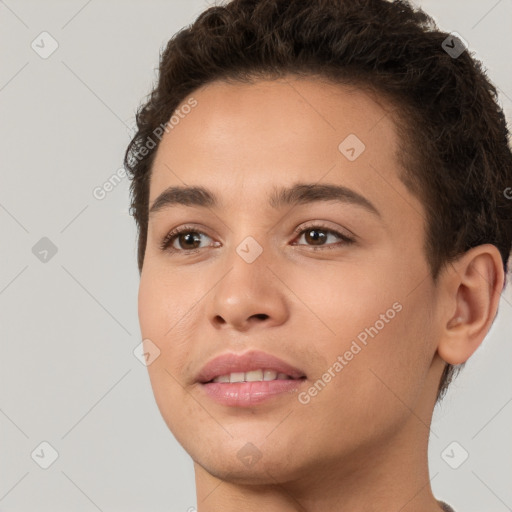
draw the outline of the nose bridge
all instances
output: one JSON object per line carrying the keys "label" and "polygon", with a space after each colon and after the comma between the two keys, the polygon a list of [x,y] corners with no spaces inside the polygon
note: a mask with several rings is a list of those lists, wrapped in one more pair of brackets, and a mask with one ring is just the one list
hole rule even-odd
{"label": "nose bridge", "polygon": [[[274,325],[284,321],[287,313],[286,297],[283,293],[283,288],[268,267],[271,251],[268,244],[262,240],[264,234],[260,231],[255,236],[249,235],[241,235],[242,241],[233,244],[233,249],[227,253],[225,261],[226,272],[213,291],[208,313],[211,321],[216,325],[229,324],[238,329],[246,329],[249,325],[257,320],[264,320]],[[241,236],[233,233],[234,237]]]}
{"label": "nose bridge", "polygon": [[232,215],[224,224],[228,226],[229,232],[228,237],[230,250],[227,256],[230,266],[239,264],[242,269],[246,268],[249,274],[251,269],[257,268],[260,272],[269,262],[271,250],[270,229],[269,220],[265,218],[261,211],[257,211],[262,207],[253,203],[250,197],[243,197],[243,193],[241,192],[238,199],[244,206],[236,211],[230,212]]}

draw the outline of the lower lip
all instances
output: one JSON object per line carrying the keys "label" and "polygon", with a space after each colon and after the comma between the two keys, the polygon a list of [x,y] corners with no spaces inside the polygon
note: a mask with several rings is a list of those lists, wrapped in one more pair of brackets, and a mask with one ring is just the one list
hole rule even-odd
{"label": "lower lip", "polygon": [[234,383],[225,383],[213,382],[201,384],[208,396],[218,403],[225,405],[239,407],[250,407],[266,401],[276,396],[287,392],[290,393],[295,392],[300,386],[304,379],[278,379],[270,381],[240,382]]}

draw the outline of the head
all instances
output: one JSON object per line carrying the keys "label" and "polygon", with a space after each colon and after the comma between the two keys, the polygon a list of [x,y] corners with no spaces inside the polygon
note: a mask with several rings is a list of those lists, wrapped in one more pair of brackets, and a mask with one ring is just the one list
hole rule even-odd
{"label": "head", "polygon": [[[406,3],[381,0],[236,0],[204,11],[192,25],[175,35],[162,53],[157,85],[137,114],[137,132],[127,150],[124,163],[131,176],[132,211],[138,226],[138,262],[141,275],[139,314],[143,338],[150,338],[162,353],[148,368],[158,405],[171,430],[192,456],[214,470],[219,442],[239,446],[243,439],[261,447],[283,412],[282,406],[230,415],[219,405],[208,414],[198,405],[202,395],[194,376],[213,355],[248,347],[270,352],[303,369],[308,381],[294,403],[292,416],[271,439],[277,459],[265,468],[289,473],[312,462],[289,453],[307,430],[326,433],[344,432],[333,451],[331,439],[317,442],[315,457],[326,461],[380,442],[408,422],[411,409],[428,421],[428,410],[443,396],[454,373],[478,347],[494,319],[506,275],[512,237],[512,202],[504,192],[512,182],[512,160],[505,117],[497,103],[497,91],[467,50],[454,59],[442,47],[448,34],[441,32],[427,15]],[[171,187],[194,187],[187,193],[173,190],[174,207],[161,195]],[[185,226],[194,237],[168,236],[173,228]],[[206,451],[193,446],[191,435],[208,440]],[[242,257],[241,244],[254,254],[251,263]]]}

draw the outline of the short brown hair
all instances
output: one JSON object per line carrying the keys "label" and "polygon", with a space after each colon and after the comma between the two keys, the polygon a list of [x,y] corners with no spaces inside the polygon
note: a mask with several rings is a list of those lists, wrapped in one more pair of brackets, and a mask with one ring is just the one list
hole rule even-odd
{"label": "short brown hair", "polygon": [[[445,51],[458,41],[438,29],[433,20],[420,9],[415,9],[406,1],[368,0],[232,0],[224,5],[209,7],[192,24],[172,36],[160,58],[158,82],[136,115],[137,132],[127,148],[124,162],[131,181],[131,210],[138,227],[138,267],[142,270],[147,239],[150,175],[159,140],[154,141],[155,130],[166,124],[182,101],[196,89],[215,80],[232,80],[250,82],[259,78],[273,79],[289,74],[321,77],[340,84],[354,85],[375,91],[390,100],[399,113],[397,127],[402,137],[402,146],[397,155],[405,170],[401,178],[408,188],[420,199],[426,210],[427,228],[424,249],[435,281],[443,266],[474,246],[490,242],[499,249],[506,274],[512,239],[512,201],[506,192],[512,184],[512,156],[505,116],[497,101],[497,92],[480,64],[467,50],[456,56]],[[457,368],[447,364],[441,380],[437,397],[441,399]],[[150,138],[155,142],[148,151]]]}

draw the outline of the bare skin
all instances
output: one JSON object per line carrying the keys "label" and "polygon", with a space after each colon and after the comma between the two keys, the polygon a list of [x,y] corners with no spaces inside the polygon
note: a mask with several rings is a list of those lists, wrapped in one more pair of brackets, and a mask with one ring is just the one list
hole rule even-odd
{"label": "bare skin", "polygon": [[[466,361],[482,342],[495,316],[504,273],[497,248],[486,244],[473,249],[445,268],[434,284],[424,251],[425,215],[422,204],[399,179],[399,140],[387,105],[360,91],[291,76],[284,80],[240,84],[214,83],[193,92],[198,105],[162,138],[153,166],[149,207],[170,186],[202,186],[219,196],[218,207],[173,205],[150,214],[147,244],[139,291],[139,317],[143,339],[150,339],[162,353],[148,368],[155,399],[167,426],[194,460],[198,512],[262,511],[275,512],[365,511],[438,512],[442,509],[431,492],[427,455],[428,436],[437,389],[445,363],[457,364]],[[194,377],[211,358],[226,352],[243,353],[251,348],[271,353],[306,373],[299,389],[245,409],[213,402]],[[371,202],[375,211],[353,201],[320,201],[274,208],[267,197],[276,189],[300,183],[343,185]],[[198,249],[179,236],[172,242],[173,253],[159,247],[170,230],[187,225],[201,240]],[[365,150],[351,162],[338,146],[351,133],[364,143]],[[263,251],[251,264],[235,250],[250,235]],[[344,356],[371,326],[378,330],[356,354]],[[238,451],[249,445],[256,462],[244,462]],[[314,227],[324,236],[322,244],[307,235]],[[308,391],[321,379],[330,380],[319,392]],[[345,362],[341,371],[332,370],[340,354]],[[353,238],[348,243],[333,232]]]}

